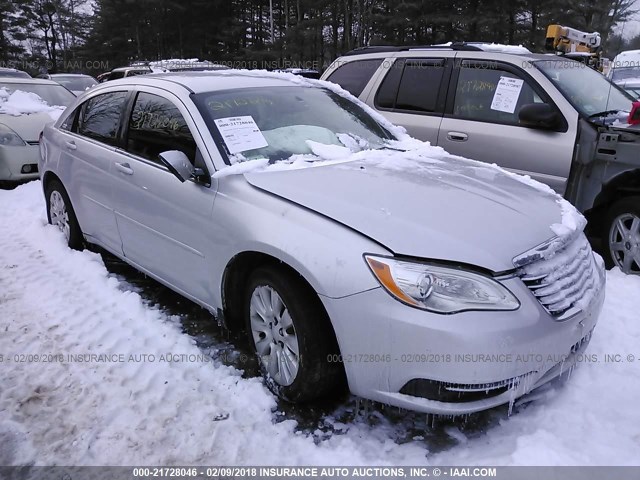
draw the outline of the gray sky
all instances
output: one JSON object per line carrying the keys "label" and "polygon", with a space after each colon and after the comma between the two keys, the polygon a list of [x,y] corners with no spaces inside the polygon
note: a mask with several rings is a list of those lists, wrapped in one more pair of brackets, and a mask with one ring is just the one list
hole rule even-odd
{"label": "gray sky", "polygon": [[624,31],[622,31],[622,25],[619,26],[617,30],[623,33],[624,37],[628,39],[636,36],[640,34],[640,20],[638,20],[638,14],[631,20],[627,21],[624,27]]}
{"label": "gray sky", "polygon": [[[624,26],[624,32],[622,32],[625,38],[632,38],[640,34],[640,13],[637,13],[633,18],[626,22]],[[635,5],[635,10],[640,10],[640,0],[636,0]],[[618,28],[619,31],[622,31],[622,24]]]}

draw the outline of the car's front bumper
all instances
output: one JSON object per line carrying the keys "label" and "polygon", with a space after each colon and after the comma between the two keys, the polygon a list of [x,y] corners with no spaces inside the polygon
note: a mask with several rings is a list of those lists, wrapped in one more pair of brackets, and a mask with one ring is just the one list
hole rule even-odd
{"label": "car's front bumper", "polygon": [[15,183],[19,183],[39,178],[38,169],[38,165],[40,154],[38,144],[29,144],[25,146],[0,146],[0,181]]}
{"label": "car's front bumper", "polygon": [[395,300],[380,288],[339,299],[322,298],[333,323],[341,351],[341,358],[331,358],[344,364],[351,392],[362,397],[403,408],[436,414],[457,415],[472,413],[510,402],[567,371],[582,357],[598,319],[604,299],[604,272],[602,286],[587,309],[565,321],[555,321],[540,304],[520,279],[515,277],[502,282],[520,299],[521,307],[515,311],[489,312],[467,312],[451,315],[439,315],[409,307]]}

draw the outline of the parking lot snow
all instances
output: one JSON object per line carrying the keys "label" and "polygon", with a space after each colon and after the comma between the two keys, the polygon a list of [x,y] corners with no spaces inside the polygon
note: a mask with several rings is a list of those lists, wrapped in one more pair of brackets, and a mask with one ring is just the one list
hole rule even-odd
{"label": "parking lot snow", "polygon": [[343,432],[319,439],[296,429],[294,420],[274,421],[276,402],[258,378],[245,379],[237,369],[207,361],[192,337],[182,332],[176,319],[146,304],[142,298],[108,272],[99,254],[71,251],[65,246],[61,232],[47,225],[39,181],[9,191],[0,191],[0,432],[0,464],[89,465],[182,464],[235,465],[278,464],[295,465],[442,464],[640,465],[640,410],[636,407],[640,392],[640,277],[626,277],[618,271],[609,272],[606,305],[587,354],[592,361],[583,361],[565,385],[548,389],[532,404],[472,439],[452,429],[456,444],[446,451],[432,454],[421,439],[398,444],[384,427],[358,422],[342,426]]}

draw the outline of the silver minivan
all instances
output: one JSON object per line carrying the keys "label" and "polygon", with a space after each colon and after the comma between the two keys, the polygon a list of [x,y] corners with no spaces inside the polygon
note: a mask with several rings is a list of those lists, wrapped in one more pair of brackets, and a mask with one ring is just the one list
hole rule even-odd
{"label": "silver minivan", "polygon": [[76,101],[57,122],[44,130],[40,168],[49,221],[60,228],[72,248],[96,244],[210,311],[229,326],[246,330],[268,387],[286,401],[310,401],[347,386],[355,395],[414,410],[444,414],[466,414],[510,402],[568,370],[589,342],[603,305],[605,276],[601,259],[593,253],[583,233],[584,219],[564,200],[527,180],[486,165],[456,157],[411,138],[337,86],[288,74],[231,71],[151,75],[115,81],[92,89]]}

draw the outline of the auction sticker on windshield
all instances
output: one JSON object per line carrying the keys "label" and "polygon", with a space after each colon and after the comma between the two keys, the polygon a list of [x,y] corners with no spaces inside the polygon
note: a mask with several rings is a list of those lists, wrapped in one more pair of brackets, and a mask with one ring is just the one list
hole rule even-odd
{"label": "auction sticker on windshield", "polygon": [[229,117],[214,120],[217,127],[221,135],[230,154],[234,154],[255,149],[266,147],[268,143],[254,120],[252,116],[241,116],[237,117]]}
{"label": "auction sticker on windshield", "polygon": [[513,114],[515,110],[524,82],[524,80],[501,76],[496,89],[490,109]]}

